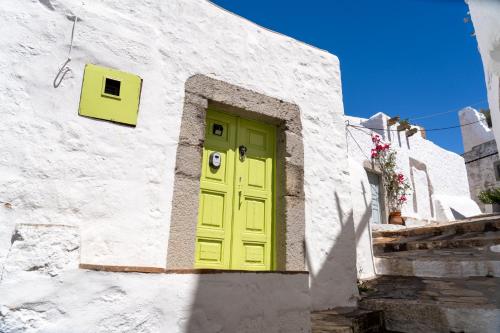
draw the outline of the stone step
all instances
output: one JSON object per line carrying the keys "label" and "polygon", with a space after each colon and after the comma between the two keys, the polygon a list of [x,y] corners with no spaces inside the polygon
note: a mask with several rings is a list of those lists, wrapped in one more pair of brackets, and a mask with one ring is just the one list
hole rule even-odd
{"label": "stone step", "polygon": [[485,215],[457,221],[441,223],[434,223],[423,226],[393,230],[386,230],[372,231],[373,238],[390,238],[436,236],[446,234],[462,234],[474,232],[479,232],[500,231],[500,214],[493,215]]}
{"label": "stone step", "polygon": [[411,251],[391,252],[378,255],[374,258],[374,262],[377,274],[382,275],[397,275],[406,276],[460,278],[464,277],[481,276],[500,277],[500,247],[498,252],[492,251],[489,246],[485,248],[451,249],[417,250]]}
{"label": "stone step", "polygon": [[379,333],[386,332],[383,325],[383,313],[379,311],[356,309],[337,308],[332,310],[312,312],[311,314],[312,326],[312,333]]}
{"label": "stone step", "polygon": [[379,255],[382,253],[402,251],[438,249],[447,249],[468,248],[483,247],[500,244],[500,231],[490,231],[488,232],[473,232],[462,234],[455,234],[427,235],[407,237],[400,237],[394,238],[383,237],[373,238],[373,244],[374,254]]}
{"label": "stone step", "polygon": [[373,280],[364,282],[369,291],[363,293],[359,304],[361,308],[369,310],[380,310],[384,312],[384,322],[387,329],[395,331],[413,333],[427,333],[431,332],[440,333],[459,332],[492,333],[500,332],[500,278],[476,277],[458,279],[440,278],[428,278],[393,276],[382,276]]}

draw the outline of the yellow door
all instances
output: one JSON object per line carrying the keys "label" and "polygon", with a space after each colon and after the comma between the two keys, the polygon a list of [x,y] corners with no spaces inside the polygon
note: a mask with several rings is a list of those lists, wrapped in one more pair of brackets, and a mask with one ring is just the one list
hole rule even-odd
{"label": "yellow door", "polygon": [[[207,121],[205,145],[203,151],[203,162],[200,186],[200,199],[197,230],[195,267],[202,268],[257,270],[270,270],[272,266],[272,247],[274,227],[274,174],[275,128],[269,125],[232,116],[209,109],[207,113]],[[220,159],[220,166],[217,165],[216,159]]]}

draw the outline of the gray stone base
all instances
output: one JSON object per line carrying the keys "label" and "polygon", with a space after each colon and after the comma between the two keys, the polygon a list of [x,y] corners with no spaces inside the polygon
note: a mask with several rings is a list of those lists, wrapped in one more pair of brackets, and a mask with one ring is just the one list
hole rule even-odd
{"label": "gray stone base", "polygon": [[433,278],[398,277],[385,276],[366,283],[369,291],[363,295],[360,306],[366,309],[384,311],[385,324],[386,328],[393,331],[413,333],[448,333],[452,332],[497,333],[500,326],[500,299],[499,295],[500,278],[439,279]]}
{"label": "gray stone base", "polygon": [[392,275],[426,277],[466,278],[472,276],[483,276],[500,277],[500,253],[491,252],[487,246],[481,249],[477,248],[463,249],[429,250],[406,251],[381,254],[374,258],[374,262],[377,274],[382,275]]}

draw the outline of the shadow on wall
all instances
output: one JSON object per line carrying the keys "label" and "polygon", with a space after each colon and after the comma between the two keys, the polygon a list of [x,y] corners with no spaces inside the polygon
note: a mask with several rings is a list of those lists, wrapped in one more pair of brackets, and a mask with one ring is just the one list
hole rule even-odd
{"label": "shadow on wall", "polygon": [[[375,277],[375,269],[373,259],[373,254],[371,230],[370,222],[372,217],[373,209],[372,205],[373,185],[369,178],[371,173],[380,177],[379,171],[369,160],[361,164],[353,160],[349,160],[351,195],[351,200],[353,208],[353,222],[355,233],[356,255],[356,265],[359,279],[367,279]],[[379,177],[378,192],[379,197],[378,199],[379,203],[378,212],[382,224],[387,218],[386,213],[385,192],[382,181]]]}
{"label": "shadow on wall", "polygon": [[[355,235],[352,210],[348,209],[348,215],[340,205],[339,195],[335,192],[335,197],[338,215],[338,220],[340,224],[340,229],[334,242],[332,247],[328,250],[327,255],[320,269],[315,272],[310,268],[310,291],[313,310],[325,309],[322,304],[328,304],[332,298],[344,299],[348,299],[354,307],[357,301],[358,293],[355,282],[356,281],[355,270],[352,270],[352,265],[356,266],[356,254]],[[339,283],[341,281],[353,281],[350,285],[353,289],[347,289]],[[309,268],[312,260],[310,251],[306,251],[306,257]],[[306,248],[310,248],[319,244],[307,244]]]}
{"label": "shadow on wall", "polygon": [[[197,287],[192,300],[185,332],[191,333],[232,332],[297,332],[299,328],[308,328],[310,324],[311,301],[317,304],[327,303],[332,299],[348,299],[356,306],[358,293],[355,283],[356,279],[355,272],[352,268],[356,260],[355,245],[354,239],[359,239],[354,230],[352,210],[343,210],[339,203],[339,196],[335,194],[338,212],[338,219],[341,229],[327,255],[322,266],[316,273],[310,272],[310,277],[305,273],[238,272],[202,274],[198,275]],[[347,289],[338,281],[352,281]],[[306,252],[308,262],[310,262],[310,253]],[[366,222],[362,228],[368,227]],[[318,246],[317,243],[309,246]]]}
{"label": "shadow on wall", "polygon": [[451,207],[450,208],[450,209],[452,213],[455,220],[461,220],[466,218],[467,217],[457,211]]}
{"label": "shadow on wall", "polygon": [[[368,193],[363,182],[360,181],[361,192],[363,199],[364,207],[359,211],[357,211],[354,206],[353,210],[355,235],[358,276],[361,279],[374,277],[376,272],[373,261],[373,251],[371,230],[370,223],[372,213],[371,202],[368,202],[367,197]],[[382,215],[384,219],[386,215]],[[360,198],[353,199],[353,201]]]}
{"label": "shadow on wall", "polygon": [[[413,209],[415,213],[420,214],[421,218],[431,219],[435,217],[434,209],[432,199],[434,192],[433,186],[428,172],[426,164],[410,157],[409,159],[410,167],[410,176],[412,184],[413,192],[412,196],[413,204]],[[418,172],[425,174],[425,180],[416,181],[417,176],[419,176],[415,174]],[[421,198],[420,207],[419,206],[417,198]]]}
{"label": "shadow on wall", "polygon": [[216,273],[198,275],[198,285],[188,313],[189,317],[185,326],[185,332],[190,333],[255,332],[305,332],[310,324],[310,301],[308,293],[308,275],[303,273],[293,274],[285,274],[266,272],[242,273],[236,272]]}

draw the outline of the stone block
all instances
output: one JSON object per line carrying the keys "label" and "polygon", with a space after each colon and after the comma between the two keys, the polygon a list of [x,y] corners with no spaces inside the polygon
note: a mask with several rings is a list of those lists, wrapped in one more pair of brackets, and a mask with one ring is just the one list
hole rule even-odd
{"label": "stone block", "polygon": [[298,197],[286,196],[285,201],[286,234],[286,270],[303,270],[305,266],[305,203],[303,199]]}
{"label": "stone block", "polygon": [[206,107],[186,102],[184,106],[179,137],[179,142],[184,144],[188,144],[198,146],[203,146],[205,134],[206,118]]}
{"label": "stone block", "polygon": [[198,146],[179,144],[177,150],[177,156],[175,172],[178,174],[196,179],[199,179],[201,174],[202,157],[203,153],[203,148]]}
{"label": "stone block", "polygon": [[286,195],[289,196],[304,197],[304,181],[303,183],[304,176],[304,172],[303,167],[294,165],[289,163],[285,163],[286,185]]}
{"label": "stone block", "polygon": [[284,135],[285,143],[285,147],[286,161],[294,165],[302,167],[304,166],[304,153],[303,140],[302,136],[290,131],[285,130]]}
{"label": "stone block", "polygon": [[284,103],[279,110],[278,118],[284,121],[286,129],[287,130],[296,134],[302,137],[302,125],[301,121],[300,110],[298,106],[293,104],[288,103]]}
{"label": "stone block", "polygon": [[194,251],[199,199],[198,195],[200,183],[199,178],[197,179],[179,174],[177,174],[175,180],[172,207],[170,234],[168,245],[167,262],[167,269],[193,268],[194,264]]}

